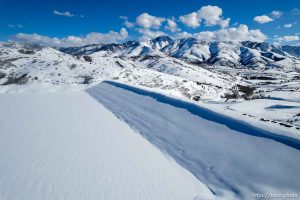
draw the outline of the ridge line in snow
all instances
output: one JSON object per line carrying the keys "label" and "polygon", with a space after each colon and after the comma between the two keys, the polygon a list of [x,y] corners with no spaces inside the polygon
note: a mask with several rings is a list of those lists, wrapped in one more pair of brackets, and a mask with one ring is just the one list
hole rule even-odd
{"label": "ridge line in snow", "polygon": [[159,101],[159,102],[169,104],[176,107],[188,110],[191,113],[202,118],[221,124],[225,125],[231,129],[241,132],[245,134],[254,136],[267,138],[299,150],[300,150],[300,142],[298,139],[283,135],[278,134],[265,130],[259,128],[247,123],[248,122],[241,121],[214,111],[189,102],[172,97],[162,94],[135,87],[121,83],[112,81],[103,81],[103,83],[107,83],[114,86],[133,92],[140,95],[149,96]]}

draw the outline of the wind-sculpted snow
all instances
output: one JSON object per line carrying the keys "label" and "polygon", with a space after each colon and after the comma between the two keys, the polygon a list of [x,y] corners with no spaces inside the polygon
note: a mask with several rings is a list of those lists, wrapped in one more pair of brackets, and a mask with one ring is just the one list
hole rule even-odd
{"label": "wind-sculpted snow", "polygon": [[174,158],[179,164],[187,169],[196,176],[199,180],[207,185],[216,196],[226,199],[253,199],[252,193],[283,193],[287,192],[299,194],[300,176],[298,172],[300,165],[300,146],[297,140],[273,133],[260,130],[242,122],[222,116],[192,104],[151,92],[117,83],[107,82],[86,91],[117,116],[122,119],[135,130],[156,146],[163,152]]}
{"label": "wind-sculpted snow", "polygon": [[7,200],[149,200],[202,200],[213,199],[213,195],[207,187],[199,181],[189,172],[181,167],[170,158],[166,158],[159,150],[129,128],[125,123],[118,120],[115,116],[87,94],[82,92],[75,92],[4,94],[0,95],[0,200]]}

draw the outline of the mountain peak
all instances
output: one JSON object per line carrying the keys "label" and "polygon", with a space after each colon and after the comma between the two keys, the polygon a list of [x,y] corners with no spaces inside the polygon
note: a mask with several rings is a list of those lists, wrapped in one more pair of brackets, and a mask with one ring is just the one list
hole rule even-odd
{"label": "mountain peak", "polygon": [[164,35],[160,35],[162,36],[158,36],[158,37],[151,40],[154,42],[164,41],[173,42],[173,40],[170,36]]}
{"label": "mountain peak", "polygon": [[153,38],[150,42],[150,46],[151,45],[153,49],[158,50],[162,49],[167,46],[173,43],[174,41],[173,39],[168,36],[164,35],[158,37],[154,39]]}

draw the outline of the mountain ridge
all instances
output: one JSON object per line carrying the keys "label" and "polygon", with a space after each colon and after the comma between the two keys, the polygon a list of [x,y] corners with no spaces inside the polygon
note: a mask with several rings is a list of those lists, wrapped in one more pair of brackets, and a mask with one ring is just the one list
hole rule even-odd
{"label": "mountain ridge", "polygon": [[161,36],[145,42],[131,41],[119,44],[104,44],[99,48],[95,48],[90,52],[85,51],[87,46],[82,47],[82,52],[79,47],[63,48],[59,48],[60,51],[73,55],[79,56],[88,55],[97,52],[105,52],[105,55],[112,55],[116,57],[125,57],[130,58],[153,56],[169,56],[186,61],[185,62],[202,65],[216,65],[236,67],[263,68],[278,68],[284,70],[287,68],[300,68],[300,47],[294,46],[282,46],[282,47],[271,45],[265,42],[250,42],[252,41],[236,42],[229,41],[227,42],[209,41],[199,40],[193,37],[175,40],[168,36]]}
{"label": "mountain ridge", "polygon": [[189,38],[174,40],[167,36],[162,36],[146,41],[128,41],[121,44],[99,44],[87,45],[82,47],[56,48],[31,44],[7,43],[0,44],[0,85],[22,85],[30,83],[71,84],[91,84],[98,83],[104,80],[114,80],[137,86],[160,89],[162,91],[190,99],[200,99],[239,98],[245,94],[235,94],[239,89],[238,85],[244,85],[255,88],[262,88],[266,90],[272,86],[272,90],[283,90],[288,82],[291,89],[297,91],[300,68],[300,58],[291,55],[279,47],[267,43],[249,42],[228,42],[206,41]]}

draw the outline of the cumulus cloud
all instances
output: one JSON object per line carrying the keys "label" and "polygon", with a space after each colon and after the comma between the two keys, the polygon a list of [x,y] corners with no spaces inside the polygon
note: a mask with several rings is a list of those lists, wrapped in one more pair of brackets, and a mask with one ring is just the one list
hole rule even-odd
{"label": "cumulus cloud", "polygon": [[140,41],[144,41],[158,37],[162,35],[167,35],[164,32],[160,31],[153,31],[149,29],[141,29],[143,28],[139,29],[138,28],[138,32],[142,35],[139,39]]}
{"label": "cumulus cloud", "polygon": [[104,43],[108,43],[117,42],[125,40],[128,36],[128,32],[125,28],[121,28],[119,32],[111,31],[107,33],[101,33],[93,32],[86,35],[82,37],[74,36],[68,36],[60,39],[56,37],[52,38],[50,37],[37,34],[36,33],[32,34],[19,33],[12,38],[13,40],[23,42],[35,43],[48,46],[70,47],[71,46],[80,46],[90,44]]}
{"label": "cumulus cloud", "polygon": [[180,32],[173,35],[171,36],[175,39],[188,38],[194,36],[192,34],[185,31],[184,32]]}
{"label": "cumulus cloud", "polygon": [[174,19],[167,19],[167,26],[165,27],[166,29],[171,31],[172,32],[176,32],[180,31],[180,28],[178,28],[177,24]]}
{"label": "cumulus cloud", "polygon": [[23,42],[36,43],[43,45],[52,46],[58,46],[60,44],[60,40],[58,38],[54,37],[55,38],[50,38],[50,37],[37,34],[36,33],[32,34],[18,33],[17,35],[13,36],[12,40],[17,41]]}
{"label": "cumulus cloud", "polygon": [[272,17],[275,18],[280,18],[282,16],[282,12],[281,11],[277,11],[275,10],[271,12]]}
{"label": "cumulus cloud", "polygon": [[242,24],[235,28],[230,28],[222,29],[215,31],[204,31],[193,34],[189,34],[185,32],[177,35],[176,37],[181,36],[184,38],[186,37],[190,37],[192,36],[200,40],[215,41],[248,41],[246,40],[253,41],[261,42],[264,41],[267,37],[261,31],[257,29],[253,30],[249,30],[247,25]]}
{"label": "cumulus cloud", "polygon": [[298,41],[299,40],[299,36],[291,35],[286,35],[288,36],[277,37],[279,36],[275,37],[275,39],[276,41],[281,42],[285,42]]}
{"label": "cumulus cloud", "polygon": [[230,18],[228,18],[224,20],[220,20],[219,25],[224,28],[224,27],[228,27],[228,26],[230,22]]}
{"label": "cumulus cloud", "polygon": [[68,11],[64,11],[60,12],[60,11],[55,10],[54,9],[53,14],[63,16],[70,17],[74,17],[75,15]]}
{"label": "cumulus cloud", "polygon": [[272,20],[273,22],[273,19],[266,15],[260,15],[262,16],[257,16],[252,19],[258,23],[262,24],[271,22]]}
{"label": "cumulus cloud", "polygon": [[201,32],[200,32],[193,34],[193,38],[194,37],[200,40],[213,41],[219,41],[219,31],[203,31]]}
{"label": "cumulus cloud", "polygon": [[292,24],[285,24],[284,27],[286,28],[290,28],[294,25]]}
{"label": "cumulus cloud", "polygon": [[208,26],[210,26],[217,25],[221,19],[220,18],[222,14],[222,9],[217,6],[213,6],[207,5],[209,6],[204,6],[200,8],[201,9],[197,11],[197,18],[200,20],[204,20],[204,23]]}
{"label": "cumulus cloud", "polygon": [[124,20],[124,23],[123,24],[128,28],[133,28],[135,26],[134,22],[131,22],[129,21],[127,16],[120,16],[120,18]]}
{"label": "cumulus cloud", "polygon": [[144,13],[140,15],[136,18],[136,24],[143,28],[147,29],[152,28],[156,29],[160,28],[161,24],[165,21],[165,18],[157,17],[151,15],[147,13]]}
{"label": "cumulus cloud", "polygon": [[231,18],[223,19],[222,14],[223,12],[221,8],[217,6],[213,6],[209,5],[208,6],[204,6],[200,8],[197,12],[193,12],[189,14],[181,16],[179,18],[180,21],[187,26],[192,28],[196,28],[200,26],[201,22],[202,22],[207,26],[212,26],[219,25],[223,27],[227,27],[229,25],[230,19]]}
{"label": "cumulus cloud", "polygon": [[217,31],[211,32],[207,32],[200,34],[198,34],[195,36],[199,39],[205,39],[205,37],[209,37],[211,39],[209,40],[226,41],[248,41],[246,40],[253,41],[263,42],[266,38],[266,34],[265,36],[261,31],[257,29],[253,30],[249,30],[247,25],[240,24],[237,28],[233,28],[223,29]]}
{"label": "cumulus cloud", "polygon": [[200,23],[197,17],[197,13],[195,12],[185,15],[179,17],[180,22],[181,22],[185,25],[192,28],[196,28],[200,26]]}

